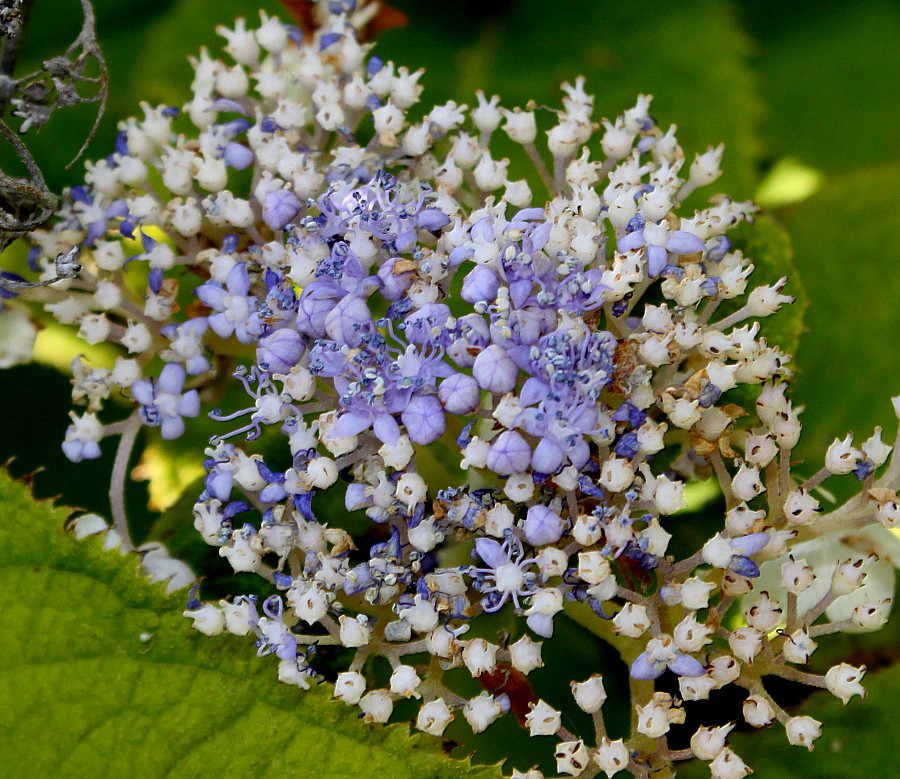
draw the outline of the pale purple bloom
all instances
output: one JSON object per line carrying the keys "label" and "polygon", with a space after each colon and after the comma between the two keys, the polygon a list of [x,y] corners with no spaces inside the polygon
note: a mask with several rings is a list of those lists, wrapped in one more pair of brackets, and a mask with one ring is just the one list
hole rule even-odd
{"label": "pale purple bloom", "polygon": [[184,369],[180,364],[170,363],[165,366],[157,380],[140,380],[131,387],[132,396],[141,406],[140,412],[143,423],[148,426],[161,428],[161,437],[166,440],[178,438],[183,434],[185,427],[183,417],[195,417],[199,415],[200,405],[199,395],[195,389],[182,394],[186,374]]}

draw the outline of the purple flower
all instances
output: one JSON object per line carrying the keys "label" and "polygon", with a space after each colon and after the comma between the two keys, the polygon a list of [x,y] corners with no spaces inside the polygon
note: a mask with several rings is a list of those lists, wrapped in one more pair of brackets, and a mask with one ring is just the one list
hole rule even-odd
{"label": "purple flower", "polygon": [[456,373],[444,380],[440,385],[438,393],[441,402],[447,412],[456,415],[461,415],[470,413],[476,409],[480,403],[481,391],[476,380],[472,377],[461,373]]}
{"label": "purple flower", "polygon": [[537,590],[537,575],[533,573],[526,573],[526,569],[537,564],[534,558],[525,559],[521,543],[513,537],[502,544],[492,539],[481,537],[475,541],[475,550],[489,568],[468,568],[468,575],[473,578],[473,588],[487,596],[482,600],[482,608],[488,613],[496,612],[511,598],[517,610],[521,608],[519,598],[533,595]]}
{"label": "purple flower", "polygon": [[565,522],[558,514],[542,504],[530,507],[526,516],[524,527],[525,537],[529,544],[536,547],[556,543],[561,538],[565,528]]}
{"label": "purple flower", "polygon": [[437,396],[433,395],[414,395],[408,402],[405,408],[401,413],[401,419],[406,428],[411,441],[420,444],[428,444],[434,442],[442,436],[446,428],[446,422],[443,408]]}
{"label": "purple flower", "polygon": [[502,476],[524,472],[529,466],[532,456],[531,445],[516,431],[504,431],[498,435],[492,444],[487,456],[487,468]]}
{"label": "purple flower", "polygon": [[178,438],[183,434],[185,427],[182,417],[197,417],[200,409],[199,395],[195,389],[182,394],[186,374],[184,368],[178,364],[170,363],[165,366],[157,380],[139,380],[131,388],[133,398],[141,405],[140,413],[144,425],[161,428],[161,437],[166,440]]}
{"label": "purple flower", "polygon": [[704,667],[695,659],[685,654],[679,652],[671,636],[663,635],[649,641],[645,652],[639,655],[632,665],[630,672],[631,677],[638,680],[651,680],[660,676],[667,668],[677,675],[684,677],[696,677],[703,676],[706,672]]}
{"label": "purple flower", "polygon": [[248,324],[257,304],[257,298],[249,295],[250,281],[245,263],[236,263],[228,273],[225,289],[217,282],[209,281],[196,288],[195,293],[202,303],[217,312],[207,317],[208,324],[216,334],[223,338],[233,335],[242,343],[251,344],[255,339],[248,329]]}
{"label": "purple flower", "polygon": [[648,274],[652,279],[658,276],[667,264],[668,252],[681,255],[691,254],[703,251],[705,247],[704,242],[694,234],[684,231],[670,231],[664,223],[655,223],[651,222],[646,224],[641,228],[627,234],[618,241],[618,250],[623,252],[646,247]]}
{"label": "purple flower", "polygon": [[268,193],[263,209],[263,220],[268,227],[273,230],[281,230],[298,215],[302,207],[298,198],[290,190],[281,189]]}
{"label": "purple flower", "polygon": [[296,330],[289,327],[276,330],[261,339],[257,351],[257,362],[262,369],[274,374],[286,374],[292,367],[298,363],[305,350],[305,345],[301,336]]}

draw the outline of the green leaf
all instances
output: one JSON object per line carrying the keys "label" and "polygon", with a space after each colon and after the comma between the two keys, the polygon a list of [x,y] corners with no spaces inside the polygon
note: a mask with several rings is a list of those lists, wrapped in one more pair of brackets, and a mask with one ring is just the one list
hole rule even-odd
{"label": "green leaf", "polygon": [[404,726],[368,727],[360,723],[352,710],[330,700],[325,687],[306,692],[277,683],[274,663],[254,657],[251,640],[227,636],[210,639],[193,632],[181,614],[183,593],[167,597],[161,588],[137,576],[137,558],[103,550],[97,537],[79,542],[63,529],[69,511],[33,501],[26,487],[0,471],[0,585],[6,597],[0,639],[0,775],[7,777],[167,777],[274,776],[299,778],[371,776],[422,779],[499,778],[498,769],[446,759],[437,740],[408,735]]}
{"label": "green leaf", "polygon": [[865,3],[795,4],[781,2],[769,3],[769,9],[750,14],[749,22],[758,28],[755,32],[759,40],[757,65],[760,90],[769,107],[764,128],[772,156],[798,157],[802,162],[827,172],[847,171],[863,165],[875,165],[898,158],[897,127],[900,122],[900,81],[895,77],[900,70],[900,6],[888,0],[871,0]]}
{"label": "green leaf", "polygon": [[[900,200],[900,163],[835,178],[819,194],[785,214],[785,221],[794,241],[796,263],[806,283],[810,304],[805,321],[808,331],[801,337],[798,358],[801,367],[793,394],[797,403],[807,407],[803,415],[804,432],[799,451],[808,459],[810,472],[821,463],[825,448],[837,437],[856,430],[858,443],[870,435],[875,424],[885,426],[888,441],[897,425],[889,398],[900,393],[895,343],[900,327],[900,277],[895,268],[900,252],[900,217],[892,205]],[[851,486],[856,481],[847,476],[843,480]],[[833,490],[835,479],[826,485]]]}
{"label": "green leaf", "polygon": [[639,9],[629,4],[587,4],[573,0],[549,3],[544,0],[521,0],[511,5],[505,16],[485,21],[484,11],[463,3],[435,14],[430,3],[394,2],[410,15],[411,25],[384,33],[378,47],[379,54],[411,68],[426,67],[424,100],[433,105],[451,98],[473,106],[475,89],[500,94],[504,107],[523,106],[532,99],[540,106],[560,107],[560,83],[584,74],[588,91],[597,95],[595,117],[611,116],[633,105],[638,93],[655,95],[652,112],[664,128],[677,123],[680,141],[688,154],[725,142],[724,177],[704,192],[726,191],[736,197],[750,197],[756,180],[757,126],[762,114],[753,76],[746,65],[750,42],[737,24],[729,4],[712,0],[691,0],[675,3],[659,0],[643,3]]}

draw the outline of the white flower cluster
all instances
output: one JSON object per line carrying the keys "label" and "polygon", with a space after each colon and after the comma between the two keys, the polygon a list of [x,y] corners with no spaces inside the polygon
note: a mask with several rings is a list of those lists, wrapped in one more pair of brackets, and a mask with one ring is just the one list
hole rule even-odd
{"label": "white flower cluster", "polygon": [[[88,408],[67,430],[64,448],[72,461],[97,457],[103,437],[121,435],[115,478],[123,484],[130,449],[141,424],[178,439],[202,407],[211,409],[238,354],[254,364],[234,373],[252,399],[248,409],[212,418],[248,424],[209,443],[206,486],[195,507],[195,529],[238,571],[262,575],[273,594],[203,603],[192,596],[187,614],[203,634],[254,635],[260,654],[276,654],[280,680],[305,688],[317,673],[311,645],[351,648],[350,664],[337,670],[334,698],[359,708],[365,722],[387,723],[399,701],[417,701],[416,728],[439,737],[458,716],[477,734],[517,708],[530,735],[552,740],[559,774],[646,773],[692,756],[708,762],[716,779],[742,778],[751,769],[727,746],[731,727],[697,727],[688,749],[669,749],[667,733],[688,719],[683,705],[732,684],[747,690],[742,716],[754,728],[779,720],[790,743],[812,748],[820,723],[785,712],[765,689],[765,676],[781,677],[828,689],[844,702],[859,694],[865,669],[839,664],[822,677],[802,670],[825,633],[877,628],[887,617],[894,564],[835,540],[864,531],[875,549],[900,519],[900,468],[877,432],[857,448],[851,435],[829,447],[822,471],[802,481],[790,469],[802,425],[787,393],[791,357],[761,336],[760,321],[793,300],[782,292],[788,280],[751,287],[752,263],[725,235],[756,209],[717,195],[703,210],[680,214],[684,199],[719,176],[722,148],[711,148],[688,163],[673,131],[656,127],[646,97],[613,121],[596,122],[583,78],[563,86],[562,106],[540,146],[535,109],[507,109],[479,92],[475,108],[449,103],[417,112],[422,74],[379,61],[356,36],[375,6],[363,3],[350,14],[321,13],[320,28],[300,33],[263,14],[260,28],[220,28],[231,65],[203,53],[194,64],[193,98],[182,111],[144,106],[144,118],[125,121],[115,154],[88,167],[87,188],[74,188],[54,229],[34,235],[46,276],[57,253],[82,245],[81,276],[33,293],[60,322],[74,326],[86,343],[115,343],[120,354],[109,368],[73,363],[74,400]],[[606,695],[601,674],[576,673],[570,689],[578,707],[593,717],[593,734],[571,733],[560,712],[534,694],[523,703],[508,681],[539,680],[543,651],[554,651],[554,620],[568,611],[629,659],[634,729],[627,739],[609,739],[602,710]],[[716,477],[726,506],[716,535],[681,559],[669,551],[690,480]],[[366,538],[351,538],[341,516],[316,517],[312,498],[342,486],[347,512],[363,510],[371,522]],[[457,455],[467,483],[435,484],[421,451],[436,442]],[[823,479],[850,474],[862,483],[861,495],[826,514],[817,496]],[[535,165],[534,179],[509,179],[510,160],[493,156],[491,138],[504,131]],[[466,638],[481,616],[505,609],[519,617],[512,636]],[[288,468],[270,468],[271,452],[227,441],[237,432],[254,441],[266,429],[278,430]],[[136,409],[128,419],[105,426],[96,415],[113,391],[129,394]],[[467,699],[455,692],[444,672],[463,666],[486,690]],[[677,675],[680,696],[654,691],[653,680],[666,672]],[[372,682],[373,658],[387,658],[392,674],[382,686]],[[120,540],[128,545],[123,500],[112,505]]]}

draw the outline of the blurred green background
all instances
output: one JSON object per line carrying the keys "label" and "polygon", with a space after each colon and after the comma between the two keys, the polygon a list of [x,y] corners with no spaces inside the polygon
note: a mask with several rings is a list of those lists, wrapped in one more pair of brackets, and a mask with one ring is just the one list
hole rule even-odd
{"label": "blurred green background", "polygon": [[[654,94],[652,112],[661,125],[678,124],[680,141],[690,155],[725,141],[724,177],[709,190],[758,200],[790,236],[798,275],[787,289],[804,287],[810,302],[797,352],[796,403],[806,406],[799,471],[816,471],[827,443],[853,429],[864,439],[878,423],[892,439],[897,424],[888,398],[900,392],[898,360],[900,257],[900,5],[886,0],[826,0],[786,3],[775,0],[650,0],[641,3],[576,0],[457,0],[448,3],[396,0],[391,5],[407,14],[408,24],[383,33],[377,53],[411,68],[426,67],[424,104],[455,100],[473,105],[476,88],[501,95],[503,105],[559,105],[559,83],[585,74],[589,91],[597,95],[595,117],[611,117],[632,104],[637,93]],[[180,105],[189,97],[189,55],[222,42],[213,30],[243,14],[254,24],[258,7],[287,19],[290,14],[276,0],[96,0],[98,35],[111,75],[110,103],[87,158],[102,158],[111,151],[118,121],[139,111],[139,101]],[[69,385],[58,361],[44,349],[44,364],[0,371],[0,396],[8,413],[0,430],[0,463],[14,457],[10,470],[19,475],[46,468],[34,478],[38,496],[61,495],[66,503],[109,513],[103,485],[113,457],[69,468],[58,447],[67,423]],[[59,111],[47,126],[25,138],[53,190],[80,182],[84,163],[66,170],[94,118],[93,105]],[[18,72],[26,73],[63,49],[80,29],[80,9],[75,0],[35,0]],[[757,775],[862,776],[872,768],[836,749],[830,740],[813,757],[772,747],[775,762]],[[146,510],[146,491],[140,485],[129,490],[132,520],[147,531],[156,517]],[[884,665],[895,658],[894,631],[863,645]],[[856,703],[874,722],[881,729],[894,722],[887,710]],[[872,697],[889,701],[890,680]],[[874,754],[863,731],[860,756]],[[17,171],[8,154],[0,157],[5,171]],[[782,733],[771,733],[771,744],[782,742]]]}

